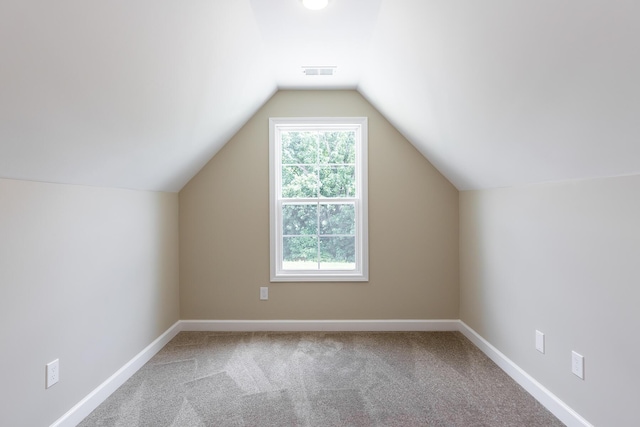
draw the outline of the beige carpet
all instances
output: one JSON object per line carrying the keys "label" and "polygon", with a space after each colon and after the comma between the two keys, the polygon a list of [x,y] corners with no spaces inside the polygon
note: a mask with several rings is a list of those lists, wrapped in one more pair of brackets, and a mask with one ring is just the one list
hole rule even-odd
{"label": "beige carpet", "polygon": [[232,333],[184,332],[179,334],[139,371],[81,423],[80,427],[99,426],[199,427],[208,426],[551,426],[564,425],[458,332],[365,333]]}

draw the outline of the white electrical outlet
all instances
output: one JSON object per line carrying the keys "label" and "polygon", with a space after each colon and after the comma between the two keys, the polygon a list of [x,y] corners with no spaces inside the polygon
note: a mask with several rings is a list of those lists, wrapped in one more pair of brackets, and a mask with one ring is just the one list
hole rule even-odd
{"label": "white electrical outlet", "polygon": [[55,384],[59,381],[59,358],[46,365],[46,388],[49,388]]}
{"label": "white electrical outlet", "polygon": [[545,346],[544,333],[540,332],[541,331],[536,330],[536,340],[535,342],[536,350],[544,354],[545,352]]}
{"label": "white electrical outlet", "polygon": [[574,351],[572,351],[572,373],[579,377],[579,378],[584,379],[584,356],[583,356],[579,354]]}
{"label": "white electrical outlet", "polygon": [[268,300],[268,287],[260,287],[260,300]]}

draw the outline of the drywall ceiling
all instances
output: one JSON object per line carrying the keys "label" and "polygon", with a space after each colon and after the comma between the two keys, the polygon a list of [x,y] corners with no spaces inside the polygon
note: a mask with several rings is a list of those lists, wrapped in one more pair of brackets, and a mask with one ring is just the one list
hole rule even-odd
{"label": "drywall ceiling", "polygon": [[[320,89],[352,89],[356,88],[362,74],[378,16],[381,0],[332,0],[327,8],[321,11],[310,11],[301,6],[301,0],[250,0],[267,54],[269,68],[279,88],[286,89],[309,88]],[[336,67],[334,76],[308,76],[303,73],[304,66],[323,66]]]}
{"label": "drywall ceiling", "polygon": [[[460,190],[640,173],[640,2],[633,0],[527,0],[331,0],[327,9],[314,13],[303,8],[299,0],[57,0],[3,0],[0,11],[0,177],[17,179],[176,192],[204,165],[277,89],[357,89],[377,108]],[[337,66],[335,76],[305,76],[302,66]]]}
{"label": "drywall ceiling", "polygon": [[0,177],[147,190],[178,191],[233,135],[277,89],[273,76],[263,71],[266,63],[262,42],[249,1],[233,0],[1,0],[0,9]]}
{"label": "drywall ceiling", "polygon": [[640,2],[633,0],[540,0],[530,1],[492,0],[430,1],[390,0],[382,2],[367,69],[359,83],[359,89],[458,189],[476,189],[640,173]]}

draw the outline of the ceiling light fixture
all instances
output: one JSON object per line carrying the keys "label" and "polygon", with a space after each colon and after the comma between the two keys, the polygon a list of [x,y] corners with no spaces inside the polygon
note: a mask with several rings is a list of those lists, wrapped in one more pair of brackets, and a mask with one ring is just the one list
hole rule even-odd
{"label": "ceiling light fixture", "polygon": [[329,1],[330,0],[302,0],[303,5],[308,9],[313,10],[319,10],[323,9],[328,5]]}

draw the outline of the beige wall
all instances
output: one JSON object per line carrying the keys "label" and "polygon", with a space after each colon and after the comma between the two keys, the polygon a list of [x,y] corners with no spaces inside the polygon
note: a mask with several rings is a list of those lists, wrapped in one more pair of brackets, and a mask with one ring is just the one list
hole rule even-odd
{"label": "beige wall", "polygon": [[[47,426],[59,418],[179,319],[178,270],[178,194],[143,192],[18,181],[0,179],[0,359],[2,368],[0,426]],[[60,382],[46,391],[44,385],[45,363],[60,358]]]}
{"label": "beige wall", "polygon": [[[279,91],[180,192],[180,281],[181,315],[182,319],[424,319],[459,318],[458,262],[458,191],[364,99],[356,91]],[[269,283],[268,118],[293,116],[365,116],[369,118],[369,205],[370,281],[366,283]],[[259,287],[269,285],[270,301],[259,301]]]}
{"label": "beige wall", "polygon": [[[461,276],[461,318],[508,357],[595,426],[629,426],[638,424],[637,404],[640,375],[635,368],[640,350],[640,309],[640,176],[485,191],[460,192]],[[571,374],[570,363],[572,349],[585,356],[585,381]],[[546,334],[546,355],[535,351],[534,329],[538,329]]]}

